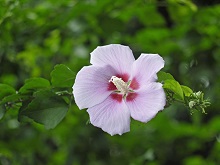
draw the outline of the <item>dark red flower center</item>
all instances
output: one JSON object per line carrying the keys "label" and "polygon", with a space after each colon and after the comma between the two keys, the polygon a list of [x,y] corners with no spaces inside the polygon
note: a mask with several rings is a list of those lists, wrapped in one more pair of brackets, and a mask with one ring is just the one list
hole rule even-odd
{"label": "dark red flower center", "polygon": [[139,89],[140,86],[136,78],[133,78],[129,83],[129,75],[127,74],[122,74],[120,75],[112,76],[112,77],[108,85],[108,90],[111,91],[116,91],[111,94],[111,98],[115,100],[120,103],[124,97],[126,100],[127,101],[132,101],[136,98],[138,94],[133,91]]}
{"label": "dark red flower center", "polygon": [[[125,73],[126,74],[119,74],[115,75],[116,77],[121,78],[123,78],[121,79],[125,82],[128,82],[129,78],[129,75]],[[109,82],[107,90],[109,91],[116,90],[117,90],[116,86],[111,82]]]}

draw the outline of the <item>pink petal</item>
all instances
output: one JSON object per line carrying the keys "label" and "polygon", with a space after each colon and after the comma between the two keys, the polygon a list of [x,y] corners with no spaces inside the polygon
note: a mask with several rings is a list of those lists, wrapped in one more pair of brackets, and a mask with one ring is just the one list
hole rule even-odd
{"label": "pink petal", "polygon": [[164,61],[162,57],[157,54],[141,54],[141,56],[133,63],[132,74],[132,81],[130,85],[131,88],[134,89],[139,89],[137,88],[142,87],[148,82],[152,82],[156,81],[157,77],[156,73],[162,68],[164,67]]}
{"label": "pink petal", "polygon": [[136,120],[143,122],[147,122],[153,118],[160,110],[164,109],[164,107],[166,103],[166,97],[164,91],[162,87],[162,84],[158,83],[154,82],[156,83],[151,83],[142,88],[135,93],[129,93],[126,99],[126,104],[128,107],[131,113],[131,117]]}
{"label": "pink petal", "polygon": [[112,44],[104,46],[99,46],[92,52],[91,53],[91,61],[90,59],[91,64],[99,66],[108,65],[112,66],[118,73],[119,74],[129,73],[131,71],[131,67],[133,63],[135,60],[131,50],[128,46],[124,46],[119,44]]}
{"label": "pink petal", "polygon": [[120,97],[121,96],[114,97],[116,96],[110,96],[103,102],[95,106],[90,108],[87,110],[89,114],[90,118],[90,122],[95,126],[100,128],[111,135],[119,134],[120,135],[126,132],[129,132],[130,130],[130,113],[122,98],[122,96]]}
{"label": "pink petal", "polygon": [[115,70],[109,66],[100,67],[92,66],[86,66],[81,69],[78,73],[75,80],[75,84],[73,86],[73,93],[77,106],[81,109],[91,107],[102,102],[103,101],[112,93],[112,92],[113,91],[108,89],[110,83],[109,82],[111,76],[116,74]]}

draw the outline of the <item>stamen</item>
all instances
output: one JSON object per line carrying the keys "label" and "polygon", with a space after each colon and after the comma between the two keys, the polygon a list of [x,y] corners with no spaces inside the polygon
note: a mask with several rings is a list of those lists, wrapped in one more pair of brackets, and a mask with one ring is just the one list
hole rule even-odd
{"label": "stamen", "polygon": [[128,83],[126,83],[121,79],[123,78],[119,78],[115,76],[112,76],[110,80],[108,81],[111,82],[115,85],[118,90],[119,91],[124,95],[128,93],[129,89],[128,85],[129,87]]}

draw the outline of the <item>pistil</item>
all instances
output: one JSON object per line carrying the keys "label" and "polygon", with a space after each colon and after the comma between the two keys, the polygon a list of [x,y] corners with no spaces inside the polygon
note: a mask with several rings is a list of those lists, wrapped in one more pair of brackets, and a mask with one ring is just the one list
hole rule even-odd
{"label": "pistil", "polygon": [[110,80],[108,81],[111,82],[116,86],[116,87],[118,91],[119,92],[123,94],[124,97],[129,91],[129,84],[123,81],[122,78],[119,78],[115,76],[112,76]]}

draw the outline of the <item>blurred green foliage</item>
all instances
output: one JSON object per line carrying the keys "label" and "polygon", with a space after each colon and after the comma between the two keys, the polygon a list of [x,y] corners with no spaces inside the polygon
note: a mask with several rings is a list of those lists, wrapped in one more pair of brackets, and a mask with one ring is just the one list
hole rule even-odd
{"label": "blurred green foliage", "polygon": [[[64,119],[55,129],[47,130],[41,125],[34,123],[19,123],[16,117],[18,112],[13,106],[0,121],[0,164],[5,165],[11,164],[21,165],[26,164],[77,165],[86,164],[93,165],[116,164],[137,165],[141,164],[156,165],[176,164],[189,165],[213,165],[220,164],[220,118],[219,114],[220,100],[219,90],[220,78],[219,68],[220,64],[220,35],[219,31],[220,25],[219,17],[220,13],[220,4],[216,1],[197,0],[193,1],[187,0],[138,0],[134,1],[120,0],[115,1],[107,0],[67,0],[63,1],[53,0],[0,0],[0,83],[8,84],[18,90],[24,83],[26,79],[37,77],[50,79],[50,74],[56,64],[64,63],[76,73],[84,66],[89,64],[89,53],[98,46],[113,43],[118,43],[130,46],[137,58],[142,53],[158,53],[165,59],[166,63],[164,70],[171,73],[180,83],[191,87],[194,91],[203,90],[212,103],[208,109],[206,115],[199,113],[190,114],[185,107],[175,104],[161,112],[151,121],[146,124],[132,121],[130,132],[120,136],[111,136],[87,123],[88,115],[85,111],[81,111],[73,104]],[[0,118],[5,113],[0,111]],[[11,94],[16,91],[11,90]]]}

